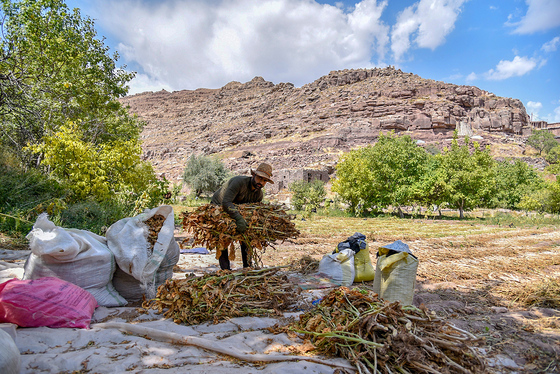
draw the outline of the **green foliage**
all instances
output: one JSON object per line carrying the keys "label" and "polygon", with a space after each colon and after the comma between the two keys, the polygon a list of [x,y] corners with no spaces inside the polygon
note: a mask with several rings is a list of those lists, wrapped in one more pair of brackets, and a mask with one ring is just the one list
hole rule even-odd
{"label": "green foliage", "polygon": [[482,150],[477,142],[473,143],[474,151],[471,153],[469,149],[470,140],[466,137],[463,145],[459,145],[457,133],[456,131],[450,148],[446,148],[442,154],[437,156],[441,158],[442,175],[442,180],[444,184],[443,200],[447,202],[452,208],[458,209],[460,218],[464,218],[463,211],[470,210],[478,206],[484,206],[488,204],[493,197],[496,190],[495,179],[495,173],[493,165],[494,161],[490,155],[489,149]]}
{"label": "green foliage", "polygon": [[555,215],[536,213],[506,212],[496,212],[489,217],[485,217],[483,222],[491,225],[515,227],[529,227],[551,225],[557,226],[560,223],[558,215]]}
{"label": "green foliage", "polygon": [[533,130],[531,135],[527,139],[527,144],[539,151],[539,155],[541,155],[543,151],[548,152],[555,147],[558,146],[558,142],[554,139],[554,135],[546,129],[541,130]]}
{"label": "green foliage", "polygon": [[425,172],[414,186],[415,201],[426,207],[436,207],[440,210],[447,202],[447,185],[448,175],[443,165],[443,161],[442,157],[430,157],[427,162]]}
{"label": "green foliage", "polygon": [[425,146],[425,150],[431,155],[436,155],[441,153],[441,152],[438,147],[433,144],[429,144]]}
{"label": "green foliage", "polygon": [[53,222],[62,227],[88,230],[99,235],[105,235],[106,231],[112,224],[121,219],[132,215],[125,206],[111,202],[100,202],[90,199],[70,205],[64,210],[52,218]]}
{"label": "green foliage", "polygon": [[549,182],[547,192],[548,190],[548,199],[546,199],[546,203],[545,210],[551,213],[560,213],[560,180],[558,179],[554,182]]}
{"label": "green foliage", "polygon": [[430,156],[424,149],[420,147],[407,135],[398,137],[391,133],[387,135],[381,134],[377,143],[373,146],[369,146],[352,151],[345,155],[337,165],[337,177],[333,183],[333,191],[338,193],[350,206],[351,212],[359,214],[369,210],[378,210],[391,206],[395,206],[400,210],[401,206],[413,203],[416,195],[415,185],[421,178],[425,171],[426,163]]}
{"label": "green foliage", "polygon": [[93,21],[81,16],[78,9],[71,11],[62,0],[24,0],[16,1],[2,0],[1,14],[4,18],[0,42],[0,72],[9,79],[0,80],[1,89],[0,126],[2,130],[2,140],[22,160],[26,160],[30,166],[36,164],[25,148],[27,144],[43,144],[43,136],[54,133],[69,120],[77,124],[84,133],[86,142],[100,144],[109,141],[127,140],[139,136],[141,125],[135,117],[130,117],[117,99],[125,95],[128,89],[125,84],[135,76],[116,67],[117,54],[111,56],[102,40],[97,39]]}
{"label": "green foliage", "polygon": [[[544,184],[544,180],[539,175],[535,169],[526,163],[519,160],[513,162],[509,160],[494,163],[495,169],[496,191],[493,201],[490,207],[495,207],[511,209],[517,209],[519,204],[524,196],[531,195],[533,191],[540,190]],[[529,204],[529,200],[525,200],[525,204]]]}
{"label": "green foliage", "polygon": [[552,164],[556,164],[560,163],[560,145],[555,146],[549,150],[545,156],[546,161]]}
{"label": "green foliage", "polygon": [[107,142],[97,145],[85,141],[83,132],[74,122],[70,122],[52,135],[45,136],[43,144],[30,147],[34,152],[43,154],[41,164],[49,169],[52,175],[70,188],[73,192],[75,200],[84,200],[90,197],[98,201],[106,201],[116,197],[120,193],[131,194],[136,197],[144,195],[143,199],[149,204],[161,199],[166,190],[157,179],[150,164],[140,160],[141,149],[136,139],[118,142]]}
{"label": "green foliage", "polygon": [[20,168],[1,157],[0,160],[0,231],[10,233],[17,233],[26,234],[31,228],[32,224],[39,213],[46,212],[50,214],[56,214],[65,208],[64,199],[68,192],[56,181],[32,169],[26,172]]}
{"label": "green foliage", "polygon": [[204,193],[212,193],[221,187],[222,184],[231,177],[230,173],[226,168],[222,161],[216,158],[202,155],[198,156],[192,155],[188,158],[183,175],[183,181],[194,193],[196,197],[200,197]]}
{"label": "green foliage", "polygon": [[547,207],[549,206],[548,201],[550,201],[550,190],[545,187],[540,189],[530,192],[522,196],[519,203],[517,204],[518,208],[527,211],[535,211],[541,213],[547,212]]}
{"label": "green foliage", "polygon": [[292,193],[292,198],[291,200],[292,204],[296,210],[303,210],[310,211],[314,209],[317,210],[321,205],[325,199],[326,193],[323,182],[319,180],[313,180],[312,182],[300,181],[293,182],[290,186],[290,190]]}

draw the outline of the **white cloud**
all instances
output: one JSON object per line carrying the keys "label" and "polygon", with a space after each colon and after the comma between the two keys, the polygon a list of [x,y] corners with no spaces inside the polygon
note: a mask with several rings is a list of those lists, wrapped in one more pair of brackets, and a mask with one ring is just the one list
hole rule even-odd
{"label": "white cloud", "polygon": [[233,80],[248,81],[258,75],[276,83],[289,82],[299,85],[309,82],[309,76],[319,77],[332,70],[348,68],[373,68],[372,61],[383,61],[387,49],[389,28],[379,19],[388,1],[366,0],[358,2],[349,14],[338,7],[320,4],[310,0],[211,0],[171,0],[158,2],[131,0],[111,1],[98,1],[100,12],[95,21],[122,42],[117,49],[128,65],[138,65],[146,75],[147,82],[165,82],[174,89],[214,88],[220,87]]}
{"label": "white cloud", "polygon": [[[539,31],[543,31],[560,26],[560,1],[556,0],[526,0],[527,5],[528,7],[526,15],[518,22],[507,22],[506,25],[515,27],[513,32],[519,34],[530,34]],[[509,19],[514,18],[510,15]]]}
{"label": "white cloud", "polygon": [[454,29],[456,21],[462,5],[467,0],[420,0],[419,2],[403,10],[397,17],[397,22],[393,27],[391,33],[391,49],[394,55],[396,62],[400,60],[405,52],[411,47],[411,38],[414,38],[415,45],[420,48],[428,48],[433,50],[444,43],[447,35]]}
{"label": "white cloud", "polygon": [[[556,123],[560,122],[560,105],[553,109],[553,113],[549,113],[545,115],[541,115],[540,112],[543,108],[542,103],[538,102],[529,101],[526,106],[531,117],[533,121],[538,121],[543,120],[549,123]],[[558,101],[554,101],[553,104],[558,105],[560,104],[560,100]]]}
{"label": "white cloud", "polygon": [[471,82],[477,80],[478,78],[477,74],[473,72],[472,72],[466,77],[466,81],[469,82]]}
{"label": "white cloud", "polygon": [[529,101],[526,106],[526,107],[528,110],[533,119],[534,120],[538,119],[539,115],[538,115],[543,106],[542,103],[538,102]]}
{"label": "white cloud", "polygon": [[137,74],[133,80],[129,82],[129,95],[150,91],[159,91],[163,89],[169,91],[173,91],[172,87],[165,82],[154,79],[149,76],[145,74]]}
{"label": "white cloud", "polygon": [[485,75],[486,79],[491,80],[501,80],[509,78],[515,76],[521,76],[525,74],[534,69],[537,65],[537,61],[533,58],[521,57],[517,56],[511,61],[501,60],[496,67],[496,70],[490,69]]}
{"label": "white cloud", "polygon": [[560,45],[560,37],[557,36],[548,42],[544,44],[543,45],[541,48],[543,51],[548,52],[553,52],[557,50],[558,45]]}

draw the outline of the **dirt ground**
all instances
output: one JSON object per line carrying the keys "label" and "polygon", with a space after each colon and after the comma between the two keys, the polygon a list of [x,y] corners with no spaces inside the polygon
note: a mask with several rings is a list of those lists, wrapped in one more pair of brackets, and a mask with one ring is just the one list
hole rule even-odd
{"label": "dirt ground", "polygon": [[[336,245],[358,230],[367,235],[370,255],[374,265],[378,247],[399,239],[405,242],[419,259],[414,301],[415,306],[424,305],[459,328],[466,330],[481,338],[479,348],[487,361],[491,373],[560,373],[560,318],[558,281],[560,276],[560,233],[553,227],[516,228],[512,225],[503,227],[482,226],[473,223],[452,221],[443,223],[426,220],[417,220],[390,228],[391,223],[375,223],[370,220],[359,220],[343,223],[346,227],[337,227],[337,221],[319,218],[311,222],[298,222],[302,233],[300,237],[268,248],[262,257],[264,266],[292,264],[307,255],[319,260],[334,249]],[[307,228],[314,225],[327,227],[326,233]],[[373,282],[365,282],[354,286],[370,288]],[[188,236],[178,231],[178,239]],[[533,300],[530,306],[526,300]]]}
{"label": "dirt ground", "polygon": [[[485,359],[490,373],[560,373],[560,231],[553,225],[534,225],[530,227],[517,227],[510,225],[494,226],[466,221],[338,218],[318,216],[304,219],[298,218],[295,223],[301,234],[298,238],[275,244],[262,254],[263,266],[295,265],[306,255],[318,261],[326,254],[330,254],[337,244],[357,231],[366,235],[371,259],[375,267],[377,248],[399,239],[406,243],[419,260],[414,299],[416,307],[422,304],[450,323],[479,337],[478,350]],[[65,345],[66,337],[60,337],[62,343],[52,340],[46,327],[39,330],[23,329],[18,338],[18,346],[24,347],[27,372],[40,372],[34,369],[39,363],[60,361],[56,357],[72,362],[75,355],[93,351],[90,357],[101,361],[103,350],[113,349],[114,340],[104,338],[95,344],[89,344],[91,337],[83,338],[83,349]],[[187,273],[200,274],[214,272],[220,268],[214,254],[207,255],[183,255],[174,270],[173,278],[181,278]],[[2,247],[17,251],[2,257],[5,277],[21,276],[24,257],[11,258],[24,250],[24,243],[16,248],[2,238]],[[204,365],[193,363],[203,372],[216,372],[209,363],[218,362],[223,371],[242,373],[248,367],[229,362],[227,358],[211,356]],[[135,340],[132,344],[143,347],[136,356],[117,362],[127,369],[134,362],[152,356],[153,344]],[[44,355],[51,352],[35,345],[37,333],[45,334],[44,341],[52,342],[60,351],[46,361]],[[175,356],[172,345],[161,345],[161,360],[170,360]],[[172,368],[167,372],[180,372],[185,369],[179,361],[167,361]],[[249,329],[236,334],[245,339],[248,334],[258,335],[263,333]],[[175,234],[176,240],[182,242],[189,237],[178,229]],[[94,317],[96,323],[105,321],[102,308]],[[233,264],[233,269],[241,267],[239,248]],[[355,287],[372,288],[372,282],[356,283]],[[173,321],[159,321],[166,326],[159,328],[172,329]],[[90,336],[105,336],[102,332],[92,328]],[[62,366],[56,370],[46,367],[41,372],[61,372]],[[118,363],[99,361],[97,365],[113,366]],[[211,328],[224,329],[232,323],[224,323]],[[212,339],[221,339],[214,330],[209,330]],[[137,372],[150,372],[146,363],[143,370],[140,365]],[[64,366],[65,371],[72,372],[77,368]],[[293,367],[286,367],[286,372],[296,372]],[[313,372],[325,372],[324,368],[318,367]],[[131,339],[123,335],[123,344]],[[268,367],[270,373],[279,368]],[[135,308],[116,308],[130,311]],[[200,329],[211,329],[201,325]]]}

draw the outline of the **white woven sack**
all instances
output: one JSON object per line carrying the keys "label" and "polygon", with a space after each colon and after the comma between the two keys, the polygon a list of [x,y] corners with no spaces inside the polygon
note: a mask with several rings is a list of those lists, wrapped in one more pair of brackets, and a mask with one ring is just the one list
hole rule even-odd
{"label": "white woven sack", "polygon": [[351,286],[355,278],[354,251],[351,249],[345,249],[337,253],[323,256],[319,264],[317,275],[326,277],[338,284],[342,286]]}
{"label": "white woven sack", "polygon": [[[118,221],[109,228],[106,234],[108,246],[115,256],[118,267],[123,272],[118,272],[113,281],[116,288],[127,295],[127,299],[131,301],[140,300],[144,294],[148,299],[155,297],[158,286],[172,277],[172,269],[179,260],[180,250],[174,236],[174,217],[173,208],[167,205],[163,205],[147,211],[137,216],[126,218]],[[152,251],[147,239],[149,231],[145,221],[157,214],[164,216],[165,220]],[[123,274],[130,274],[130,278]]]}
{"label": "white woven sack", "polygon": [[20,352],[13,339],[8,333],[1,329],[0,330],[0,347],[3,347],[0,350],[0,372],[4,374],[19,374],[21,370],[21,359]]}
{"label": "white woven sack", "polygon": [[114,307],[126,305],[127,301],[118,294],[111,281],[116,268],[115,258],[107,246],[105,238],[85,230],[71,229],[66,229],[57,226],[49,220],[47,214],[40,214],[31,231],[27,236],[31,252],[24,266],[23,279],[36,279],[44,277],[56,277],[76,285],[90,292],[95,298],[100,306]]}

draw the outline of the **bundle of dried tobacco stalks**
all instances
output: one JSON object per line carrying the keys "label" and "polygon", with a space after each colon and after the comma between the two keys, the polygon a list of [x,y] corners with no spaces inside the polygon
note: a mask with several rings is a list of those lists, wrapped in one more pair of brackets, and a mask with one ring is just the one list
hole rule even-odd
{"label": "bundle of dried tobacco stalks", "polygon": [[286,276],[279,272],[282,267],[275,267],[256,270],[245,270],[237,272],[231,272],[226,270],[200,277],[192,276],[180,280],[176,279],[169,280],[158,288],[156,298],[144,302],[142,306],[146,309],[155,309],[160,313],[164,312],[164,317],[173,318],[174,322],[190,325],[212,320],[216,323],[235,317],[248,316],[263,316],[277,314],[289,309],[297,299],[300,289],[291,285]]}
{"label": "bundle of dried tobacco stalks", "polygon": [[351,361],[358,369],[359,373],[407,374],[412,373],[484,373],[486,369],[483,361],[473,348],[468,345],[478,339],[474,335],[453,326],[425,310],[414,307],[401,307],[398,302],[388,303],[377,298],[377,294],[370,291],[351,290],[345,287],[341,287],[330,292],[316,308],[300,316],[300,320],[292,324],[289,329],[303,334],[312,341],[319,352],[343,357]]}
{"label": "bundle of dried tobacco stalks", "polygon": [[191,234],[194,241],[192,245],[199,245],[204,246],[209,250],[216,250],[216,258],[219,258],[223,249],[230,249],[229,254],[230,260],[235,260],[234,244],[243,241],[248,244],[250,257],[253,263],[262,266],[262,255],[268,246],[278,240],[298,237],[300,233],[291,221],[293,217],[285,212],[281,205],[262,203],[242,204],[237,205],[239,211],[248,224],[248,230],[242,234],[237,233],[235,221],[220,206],[209,204],[201,206],[191,213],[184,212],[181,214],[183,227],[185,231]]}

